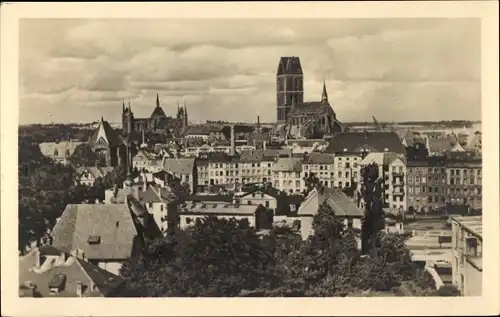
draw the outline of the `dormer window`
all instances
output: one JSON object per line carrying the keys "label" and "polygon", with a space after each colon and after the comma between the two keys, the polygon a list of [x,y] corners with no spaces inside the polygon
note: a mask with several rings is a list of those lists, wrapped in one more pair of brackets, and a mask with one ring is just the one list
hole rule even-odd
{"label": "dormer window", "polygon": [[101,237],[98,235],[89,235],[88,240],[87,239],[88,244],[94,245],[96,244],[100,244]]}
{"label": "dormer window", "polygon": [[50,281],[48,286],[50,291],[50,294],[56,294],[64,290],[65,289],[66,281],[66,275],[62,274],[56,274]]}

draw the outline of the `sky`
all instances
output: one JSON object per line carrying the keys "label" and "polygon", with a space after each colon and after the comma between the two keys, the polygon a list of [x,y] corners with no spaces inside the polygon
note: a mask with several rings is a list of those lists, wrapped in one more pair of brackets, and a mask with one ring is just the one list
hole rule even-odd
{"label": "sky", "polygon": [[373,115],[380,121],[447,120],[458,119],[481,120],[481,70],[480,19],[449,19],[123,19],[21,19],[19,29],[19,70],[20,124],[60,122],[64,123],[95,122],[102,116],[110,122],[121,122],[122,103],[130,103],[135,117],[148,117],[154,108],[157,92],[166,115],[175,116],[177,105],[186,103],[190,121],[217,120],[255,122],[259,116],[262,123],[276,121],[276,70],[281,56],[299,56],[304,74],[304,100],[309,101],[320,100],[324,80],[327,86],[330,103],[340,121],[370,121]]}

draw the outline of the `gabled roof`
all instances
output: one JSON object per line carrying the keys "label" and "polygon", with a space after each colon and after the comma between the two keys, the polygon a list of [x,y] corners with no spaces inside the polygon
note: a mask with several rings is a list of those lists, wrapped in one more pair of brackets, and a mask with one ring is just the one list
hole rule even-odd
{"label": "gabled roof", "polygon": [[161,106],[156,106],[153,111],[150,117],[152,118],[157,117],[166,117],[166,115]]}
{"label": "gabled roof", "polygon": [[347,153],[359,152],[363,149],[368,148],[373,151],[382,152],[394,152],[398,154],[405,154],[405,149],[398,136],[395,132],[369,132],[366,131],[362,132],[348,132],[338,133],[333,136],[328,147],[326,148],[325,153],[336,153],[349,152]]}
{"label": "gabled roof", "polygon": [[264,156],[264,152],[259,150],[244,150],[240,152],[240,157],[239,161],[242,163],[255,163],[260,162],[263,160]]}
{"label": "gabled roof", "polygon": [[[68,253],[52,247],[43,246],[34,250],[27,255],[19,258],[19,281],[21,293],[19,297],[29,297],[33,296],[27,287],[23,287],[27,282],[36,285],[36,289],[42,297],[77,297],[76,288],[77,282],[81,282],[84,286],[83,293],[83,297],[97,297],[106,296],[121,286],[123,282],[122,278],[86,261],[73,256]],[[35,268],[38,256],[60,256],[62,252],[65,256],[65,263],[61,265],[54,264],[45,271],[35,272]],[[55,295],[50,295],[49,284],[57,274],[66,276],[65,288]],[[91,289],[90,284],[96,285],[97,289]],[[49,258],[45,261],[52,261]],[[46,263],[41,263],[42,267]]]}
{"label": "gabled roof", "polygon": [[277,75],[292,74],[302,75],[303,73],[299,57],[281,57],[279,63],[277,71]]}
{"label": "gabled roof", "polygon": [[232,203],[233,199],[233,195],[191,195],[186,198],[187,203],[188,202],[211,202],[213,203],[217,202],[221,202]]}
{"label": "gabled roof", "polygon": [[348,198],[342,190],[338,188],[321,187],[318,189],[313,189],[299,208],[298,213],[299,216],[314,216],[318,211],[319,206],[325,202],[330,206],[337,217],[345,217],[362,218],[364,215],[362,210],[356,206],[356,205],[352,200]]}
{"label": "gabled roof", "polygon": [[151,186],[147,186],[146,190],[144,191],[142,190],[138,192],[138,197],[140,202],[147,203],[158,203],[162,202],[162,200],[159,195]]}
{"label": "gabled roof", "polygon": [[[131,256],[134,237],[137,235],[137,230],[134,224],[130,210],[126,204],[69,204],[56,224],[51,234],[54,238],[53,243],[54,247],[66,252],[70,252],[77,248],[83,250],[87,259],[125,259]],[[100,236],[100,244],[89,244],[87,241],[90,236]]]}
{"label": "gabled roof", "polygon": [[111,147],[115,147],[124,144],[123,140],[118,134],[111,126],[109,123],[101,118],[101,120],[97,128],[92,135],[89,140],[89,144],[92,148],[102,137],[106,143]]}

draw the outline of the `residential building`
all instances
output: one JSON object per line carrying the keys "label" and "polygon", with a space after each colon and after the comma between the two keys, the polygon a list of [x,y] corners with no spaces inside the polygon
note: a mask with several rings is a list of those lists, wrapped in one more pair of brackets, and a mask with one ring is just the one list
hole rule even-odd
{"label": "residential building", "polygon": [[140,171],[144,171],[142,170],[148,171],[154,173],[161,171],[163,169],[162,164],[162,156],[159,156],[152,152],[144,148],[140,148],[137,152],[135,156],[133,157],[132,162],[133,167],[138,169]]}
{"label": "residential building", "polygon": [[465,296],[481,296],[482,292],[482,216],[463,216],[461,217],[452,217],[452,275],[453,283],[460,291]]}
{"label": "residential building", "polygon": [[165,171],[170,173],[181,180],[181,184],[186,184],[192,194],[197,186],[198,177],[197,179],[197,173],[196,162],[195,158],[164,158],[162,164]]}
{"label": "residential building", "polygon": [[257,206],[261,205],[273,211],[273,212],[277,209],[277,204],[278,192],[269,188],[263,188],[261,189],[257,189],[250,191],[246,192],[242,192],[235,194],[234,199],[234,204],[246,205]]}
{"label": "residential building", "polygon": [[303,177],[307,177],[313,174],[317,177],[321,185],[325,185],[327,187],[335,187],[334,181],[335,177],[334,176],[335,167],[334,162],[335,158],[333,154],[316,152],[306,153],[302,162]]}
{"label": "residential building", "polygon": [[290,139],[285,141],[283,148],[289,149],[294,153],[302,153],[323,152],[328,145],[328,141],[324,139]]}
{"label": "residential building", "polygon": [[127,203],[123,204],[68,204],[52,231],[53,247],[67,253],[74,253],[79,254],[93,264],[114,274],[118,274],[124,260],[135,255],[141,247],[143,242],[143,228],[137,216],[132,212]]}
{"label": "residential building", "polygon": [[407,204],[409,213],[426,213],[433,210],[440,210],[446,206],[446,189],[447,181],[445,160],[444,157],[431,156],[423,160],[411,160],[407,162]]}
{"label": "residential building", "polygon": [[75,169],[76,178],[75,183],[87,186],[92,186],[95,182],[99,178],[103,179],[108,173],[112,172],[113,168],[111,167],[79,167]]}
{"label": "residential building", "polygon": [[40,152],[46,157],[50,158],[56,163],[66,165],[70,164],[69,159],[74,152],[78,145],[85,143],[71,140],[68,141],[50,142],[44,142],[39,144]]}
{"label": "residential building", "polygon": [[343,220],[347,228],[352,228],[361,231],[361,221],[364,215],[362,210],[338,188],[331,188],[320,186],[312,190],[300,206],[297,213],[297,217],[300,221],[300,230],[302,238],[306,239],[313,234],[313,218],[318,212],[320,206],[325,203],[332,209],[336,217],[338,217]]}
{"label": "residential building", "polygon": [[[204,173],[203,181],[209,183],[199,184],[204,186],[204,191],[210,191],[210,187],[219,187],[222,191],[226,190],[233,191],[240,185],[240,177],[239,160],[237,156],[233,156],[223,153],[210,153],[206,155],[202,155],[198,161],[203,162],[199,170]],[[208,179],[206,177],[208,173]]]}
{"label": "residential building", "polygon": [[119,292],[124,282],[122,278],[86,261],[83,254],[72,254],[58,249],[48,245],[33,249],[29,254],[19,258],[19,297],[107,297],[115,295]]}
{"label": "residential building", "polygon": [[[378,166],[379,170],[378,174],[380,179],[383,191],[383,202],[385,211],[397,215],[404,213],[407,209],[406,200],[407,185],[406,176],[406,159],[392,152],[371,152],[360,163],[360,168],[358,180],[358,189],[360,189],[362,185],[362,169],[370,164],[374,163]],[[360,206],[364,205],[362,201]]]}
{"label": "residential building", "polygon": [[356,154],[350,153],[338,153],[333,158],[334,163],[333,166],[333,170],[330,171],[330,176],[333,172],[333,177],[331,175],[332,187],[344,188],[348,188],[355,185],[352,183],[357,183],[360,171],[360,164],[362,157]]}
{"label": "residential building", "polygon": [[482,210],[482,162],[480,158],[474,158],[470,152],[463,152],[465,153],[448,154],[446,164],[446,182],[447,186],[446,191],[447,202],[452,205],[459,204],[463,204],[468,205],[471,210]]}
{"label": "residential building", "polygon": [[246,219],[251,227],[255,227],[256,223],[257,212],[262,208],[262,206],[248,205],[242,205],[234,204],[205,202],[203,203],[186,203],[180,206],[178,214],[179,216],[179,225],[181,229],[194,225],[198,219],[203,219],[208,216],[220,218],[242,220]]}
{"label": "residential building", "polygon": [[279,190],[290,194],[297,193],[302,193],[305,189],[305,183],[303,179],[302,173],[303,169],[303,158],[291,157],[282,157],[277,159],[276,163],[274,165],[274,187]]}

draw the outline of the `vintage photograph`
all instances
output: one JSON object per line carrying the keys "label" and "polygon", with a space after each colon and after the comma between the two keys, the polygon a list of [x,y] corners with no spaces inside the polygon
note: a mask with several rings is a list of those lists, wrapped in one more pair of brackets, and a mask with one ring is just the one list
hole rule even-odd
{"label": "vintage photograph", "polygon": [[25,18],[19,20],[18,232],[19,297],[323,297],[482,296],[483,198],[481,60],[481,19],[473,18],[174,19],[90,19]]}

